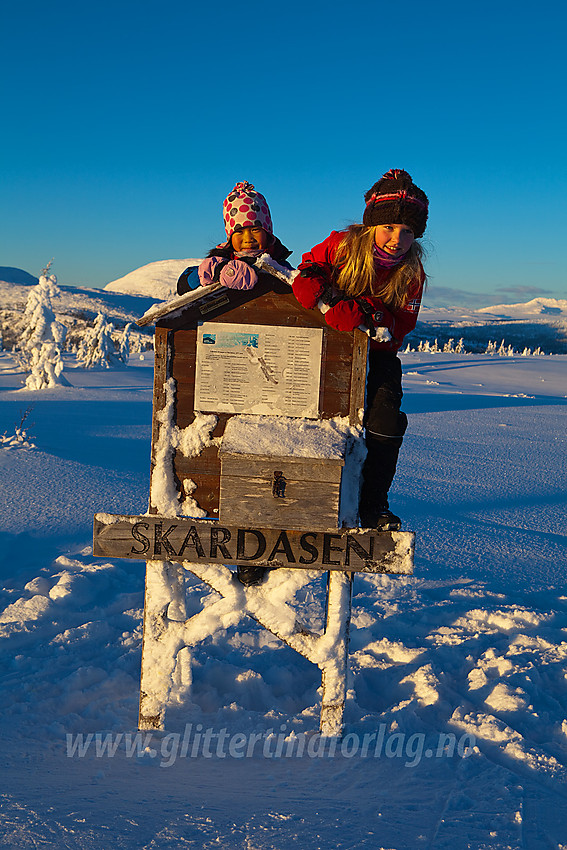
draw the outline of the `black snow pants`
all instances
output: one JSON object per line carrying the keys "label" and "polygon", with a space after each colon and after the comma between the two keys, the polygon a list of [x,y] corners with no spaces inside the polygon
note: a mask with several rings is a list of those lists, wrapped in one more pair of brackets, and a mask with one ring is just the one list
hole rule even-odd
{"label": "black snow pants", "polygon": [[366,434],[367,457],[362,470],[362,484],[359,505],[360,518],[362,526],[374,527],[377,515],[383,510],[388,508],[388,493],[395,474],[398,455],[407,426],[407,415],[400,410],[402,398],[402,373],[401,362],[394,352],[370,351],[364,419]]}

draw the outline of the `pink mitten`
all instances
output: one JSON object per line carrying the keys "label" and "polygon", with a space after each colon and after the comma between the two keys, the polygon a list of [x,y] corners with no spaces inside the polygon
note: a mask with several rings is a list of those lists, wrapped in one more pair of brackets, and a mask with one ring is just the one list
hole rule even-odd
{"label": "pink mitten", "polygon": [[214,256],[204,259],[199,267],[199,276],[201,285],[205,286],[214,282],[215,272],[221,262],[223,265],[218,276],[218,282],[223,286],[233,289],[248,290],[253,288],[258,280],[256,271],[248,264],[240,260],[235,259],[231,260],[227,263],[223,258]]}

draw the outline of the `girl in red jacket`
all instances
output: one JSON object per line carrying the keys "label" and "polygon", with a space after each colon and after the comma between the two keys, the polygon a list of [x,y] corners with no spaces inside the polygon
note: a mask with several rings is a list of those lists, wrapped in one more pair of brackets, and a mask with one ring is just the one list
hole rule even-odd
{"label": "girl in red jacket", "polygon": [[395,473],[398,454],[407,425],[407,417],[400,409],[402,397],[401,364],[396,354],[405,336],[415,327],[426,277],[422,265],[422,247],[416,240],[424,234],[428,212],[428,197],[413,183],[409,173],[399,169],[391,169],[365,195],[366,206],[362,225],[352,225],[344,232],[333,231],[328,238],[303,256],[293,287],[295,296],[302,305],[309,309],[320,306],[329,325],[337,330],[350,331],[360,326],[371,336],[364,422],[368,454],[363,468],[359,510],[361,526],[383,530],[399,530],[402,521],[390,511],[387,495]]}

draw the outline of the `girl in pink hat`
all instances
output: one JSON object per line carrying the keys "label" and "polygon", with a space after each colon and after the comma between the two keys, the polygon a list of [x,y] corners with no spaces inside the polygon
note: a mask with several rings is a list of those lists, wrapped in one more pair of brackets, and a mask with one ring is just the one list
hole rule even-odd
{"label": "girl in pink hat", "polygon": [[[217,282],[229,288],[246,290],[254,287],[262,273],[253,267],[254,260],[263,254],[268,254],[278,263],[286,268],[292,269],[286,261],[291,253],[273,233],[273,227],[269,208],[265,197],[255,189],[254,185],[248,182],[238,182],[223,203],[223,216],[227,240],[212,249],[205,260],[198,267],[198,281],[202,286]],[[177,288],[178,293],[182,294],[197,285],[195,268],[191,267],[183,272],[178,281]]]}

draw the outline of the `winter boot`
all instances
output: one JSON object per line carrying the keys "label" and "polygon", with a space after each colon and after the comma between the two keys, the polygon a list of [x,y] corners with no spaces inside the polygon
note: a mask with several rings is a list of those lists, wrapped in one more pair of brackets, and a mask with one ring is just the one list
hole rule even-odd
{"label": "winter boot", "polygon": [[246,587],[261,584],[267,571],[267,568],[252,565],[248,566],[237,565],[237,579]]}
{"label": "winter boot", "polygon": [[397,531],[401,529],[402,522],[400,518],[393,513],[386,507],[378,511],[377,513],[373,518],[373,524],[371,527],[379,531]]}

